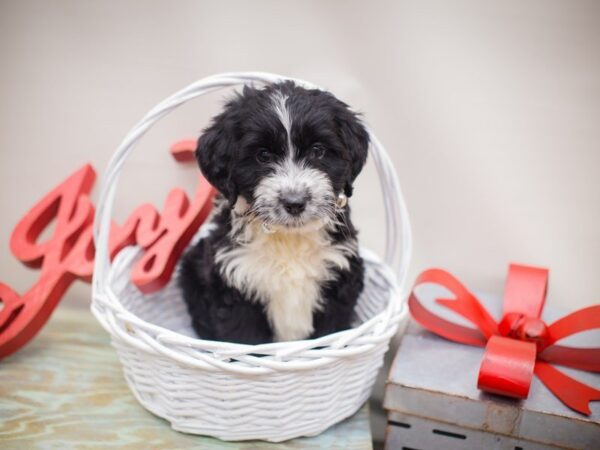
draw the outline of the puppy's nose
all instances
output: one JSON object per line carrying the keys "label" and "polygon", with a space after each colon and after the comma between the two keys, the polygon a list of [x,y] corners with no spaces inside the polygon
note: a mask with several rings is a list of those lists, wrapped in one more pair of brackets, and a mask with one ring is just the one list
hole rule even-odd
{"label": "puppy's nose", "polygon": [[304,210],[308,201],[309,197],[307,194],[295,192],[290,192],[282,195],[281,197],[281,201],[284,207],[287,212],[293,215],[297,215],[301,214]]}

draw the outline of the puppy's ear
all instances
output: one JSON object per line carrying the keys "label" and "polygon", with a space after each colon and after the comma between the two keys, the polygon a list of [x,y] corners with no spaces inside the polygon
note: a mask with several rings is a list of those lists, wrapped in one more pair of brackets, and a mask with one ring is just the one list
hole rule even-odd
{"label": "puppy's ear", "polygon": [[224,114],[217,117],[211,126],[205,130],[203,134],[199,138],[196,151],[196,158],[200,167],[201,171],[204,176],[231,204],[235,203],[237,196],[237,191],[231,177],[231,169],[233,154],[235,146],[235,139],[232,132],[228,128]]}
{"label": "puppy's ear", "polygon": [[348,198],[352,195],[354,181],[365,165],[368,153],[369,141],[369,135],[357,114],[351,111],[344,105],[344,111],[337,115],[337,123],[341,140],[349,153],[350,159],[350,173],[345,185],[344,192]]}

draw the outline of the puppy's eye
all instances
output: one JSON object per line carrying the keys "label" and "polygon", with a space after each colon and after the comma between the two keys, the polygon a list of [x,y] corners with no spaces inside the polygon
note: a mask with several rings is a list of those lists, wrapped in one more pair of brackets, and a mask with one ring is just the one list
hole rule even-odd
{"label": "puppy's eye", "polygon": [[322,159],[325,154],[326,150],[326,148],[321,144],[316,143],[312,146],[310,150],[310,157],[313,159]]}
{"label": "puppy's eye", "polygon": [[261,149],[257,154],[256,159],[261,163],[268,163],[272,161],[273,157],[272,153],[268,150],[266,149]]}

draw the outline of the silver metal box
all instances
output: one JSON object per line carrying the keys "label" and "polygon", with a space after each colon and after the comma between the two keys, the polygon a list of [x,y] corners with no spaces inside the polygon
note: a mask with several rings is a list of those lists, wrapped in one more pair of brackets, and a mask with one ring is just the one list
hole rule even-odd
{"label": "silver metal box", "polygon": [[[485,393],[477,389],[477,376],[484,349],[451,342],[437,336],[411,322],[401,342],[387,381],[384,406],[388,412],[388,425],[386,435],[386,448],[392,450],[399,449],[507,449],[516,450],[553,448],[600,449],[600,402],[591,402],[592,415],[588,417],[573,411],[562,404],[537,378],[533,380],[528,399],[521,401]],[[600,374],[559,367],[560,370],[587,384],[600,387]],[[451,316],[432,304],[433,298],[446,293],[428,285],[419,297],[430,301],[426,305],[441,315]],[[491,313],[497,318],[501,309],[501,298],[484,295],[479,297]],[[574,338],[568,340],[569,345],[598,346],[598,333],[586,333],[585,340],[578,344]],[[563,315],[546,313],[542,316],[548,323]]]}

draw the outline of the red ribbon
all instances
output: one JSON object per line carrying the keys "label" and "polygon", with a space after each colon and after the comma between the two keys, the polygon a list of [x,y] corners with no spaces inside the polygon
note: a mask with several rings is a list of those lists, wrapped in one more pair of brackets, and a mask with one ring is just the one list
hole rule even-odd
{"label": "red ribbon", "polygon": [[[451,274],[441,269],[429,269],[420,274],[410,295],[408,302],[412,317],[425,328],[449,340],[468,345],[486,347],[478,378],[478,388],[493,393],[519,398],[527,398],[534,373],[552,393],[568,407],[582,414],[590,415],[589,402],[600,400],[600,391],[578,381],[555,368],[551,363],[593,372],[600,372],[600,348],[577,348],[554,345],[557,341],[580,332],[600,328],[600,304],[578,310],[547,326],[540,318],[545,301],[548,275],[547,269],[511,264],[506,283],[502,319],[498,324],[476,297]],[[425,308],[415,294],[416,287],[425,283],[433,283],[446,287],[455,297],[451,299],[435,299],[438,303],[460,315],[473,324],[475,328],[461,326],[440,317]]]}

